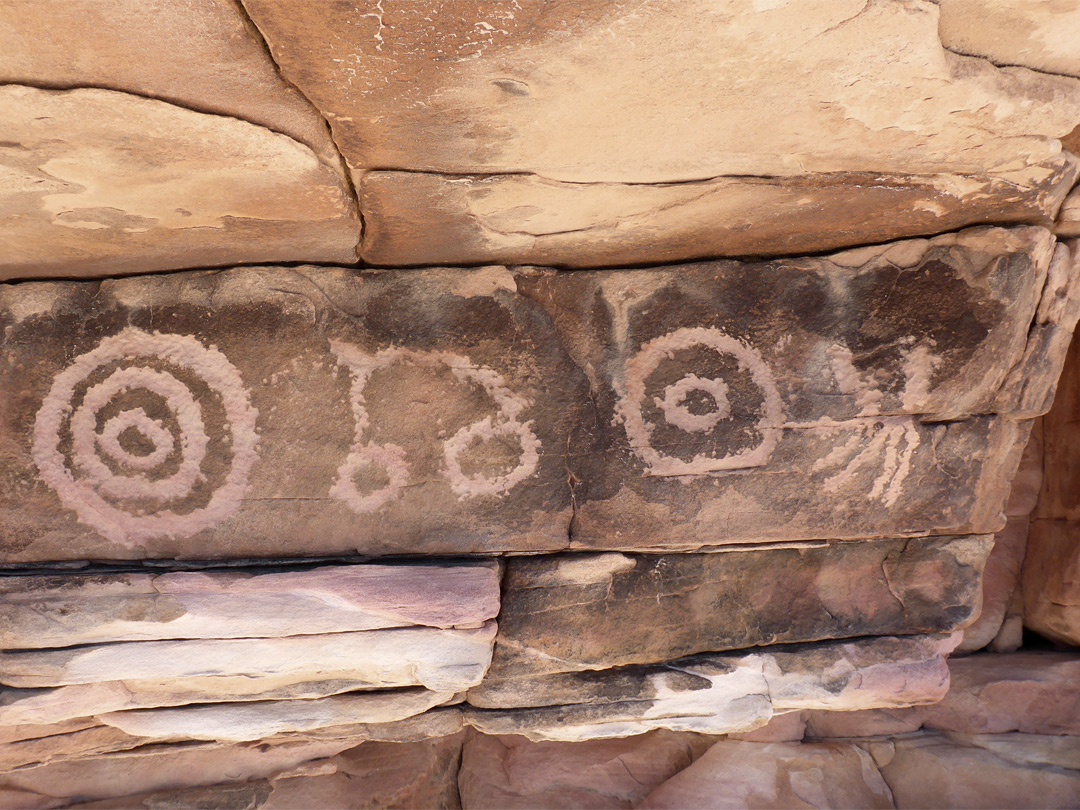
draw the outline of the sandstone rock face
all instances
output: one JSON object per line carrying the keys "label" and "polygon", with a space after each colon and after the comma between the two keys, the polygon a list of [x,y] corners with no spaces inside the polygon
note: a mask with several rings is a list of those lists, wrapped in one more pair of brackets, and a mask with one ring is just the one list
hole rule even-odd
{"label": "sandstone rock face", "polygon": [[0,278],[117,274],[262,261],[352,262],[359,225],[346,181],[307,146],[288,137],[244,121],[194,111],[162,101],[102,89],[44,90],[18,85],[0,86],[0,140],[14,144],[0,150],[0,224],[5,234],[5,249],[0,261]]}
{"label": "sandstone rock face", "polygon": [[499,571],[497,563],[478,562],[465,565],[369,565],[335,566],[272,573],[192,572],[41,577],[10,577],[0,580],[0,648],[13,649],[53,648],[106,642],[169,639],[277,637],[416,626],[440,628],[475,627],[499,614]]}
{"label": "sandstone rock face", "polygon": [[[846,637],[950,631],[973,616],[982,566],[990,546],[987,536],[881,541],[710,554],[652,555],[605,554],[566,558],[513,558],[506,563],[499,640],[488,681],[665,661],[696,653],[736,649],[779,642],[797,642]],[[769,574],[783,570],[781,579]]]}
{"label": "sandstone rock face", "polygon": [[[1046,764],[1045,758],[1031,752],[1024,735],[1007,735],[1011,740],[997,742],[997,750],[989,750],[979,745],[958,744],[936,734],[896,740],[891,760],[881,767],[881,773],[890,787],[897,808],[1026,808],[1034,806],[1042,808],[1071,808],[1080,803],[1080,771],[1074,763],[1070,769]],[[1078,747],[1074,739],[1071,745],[1074,757]]]}
{"label": "sandstone rock face", "polygon": [[[680,3],[674,8],[592,2],[524,9],[513,3],[448,3],[421,10],[406,2],[337,4],[320,9],[299,1],[244,0],[282,69],[327,116],[359,189],[367,225],[362,252],[367,261],[383,264],[507,261],[581,266],[681,259],[698,256],[813,251],[955,228],[969,223],[1052,217],[1075,174],[1075,160],[1060,153],[1058,140],[1080,123],[1080,81],[1017,69],[999,69],[985,60],[949,53],[938,37],[938,6],[932,2],[772,4],[765,9],[740,0]],[[785,110],[785,126],[776,127],[774,109]]]}
{"label": "sandstone rock face", "polygon": [[[34,312],[10,313],[39,340],[52,333],[54,379],[38,390],[18,370],[29,358],[11,341],[4,385],[34,411],[0,427],[5,446],[4,491],[10,498],[1,509],[8,559],[168,556],[276,556],[344,553],[405,554],[558,548],[564,546],[572,509],[565,462],[572,429],[588,423],[587,381],[550,333],[550,320],[539,306],[517,293],[513,275],[500,268],[478,271],[417,271],[399,274],[328,269],[267,269],[120,280],[97,285],[41,285]],[[83,313],[75,332],[61,337],[46,321],[57,312]],[[84,418],[108,421],[117,435],[109,440]],[[73,427],[82,437],[70,446],[65,438]],[[25,300],[25,285],[7,301]],[[96,471],[85,477],[84,460]]]}
{"label": "sandstone rock face", "polygon": [[1080,498],[1077,493],[1080,485],[1080,431],[1077,426],[1080,406],[1080,344],[1070,347],[1053,407],[1044,419],[1045,466],[1047,470],[1031,530],[1023,568],[1023,621],[1025,626],[1048,638],[1063,644],[1080,645],[1080,528]]}
{"label": "sandstone rock face", "polygon": [[487,734],[521,734],[533,740],[582,740],[640,734],[657,727],[710,734],[741,732],[763,727],[777,713],[816,709],[843,712],[874,707],[903,706],[940,700],[948,689],[948,671],[943,657],[957,642],[946,638],[903,637],[827,644],[771,647],[741,655],[699,655],[655,666],[622,667],[603,671],[488,681],[468,693],[469,704],[487,709],[466,711],[466,722]]}
{"label": "sandstone rock face", "polygon": [[1080,77],[1080,44],[1074,34],[1080,29],[1080,7],[1075,2],[1041,3],[1034,0],[941,0],[939,32],[943,46],[954,52],[984,57],[998,65],[1021,65],[1044,72]]}
{"label": "sandstone rock face", "polygon": [[0,379],[14,395],[1,414],[0,560],[136,557],[553,551],[567,548],[678,549],[734,543],[993,531],[1032,418],[1046,408],[1077,315],[1077,258],[1042,228],[985,229],[816,259],[569,274],[531,269],[372,271],[266,268],[89,283],[50,283],[0,291],[0,321],[7,336]]}
{"label": "sandstone rock face", "polygon": [[715,738],[660,730],[628,738],[572,743],[533,742],[521,736],[494,736],[471,734],[464,744],[459,782],[462,804],[466,808],[501,810],[543,808],[633,808],[656,787],[689,765],[715,742]]}
{"label": "sandstone rock face", "polygon": [[767,807],[841,807],[894,808],[888,785],[874,766],[871,756],[855,745],[838,743],[754,743],[722,741],[713,745],[699,760],[652,792],[639,807],[646,808],[718,807],[723,808]]}
{"label": "sandstone rock face", "polygon": [[1043,454],[1044,438],[1041,419],[1035,421],[1032,432],[1013,481],[1009,498],[1005,507],[1006,527],[995,535],[993,547],[987,559],[982,582],[982,603],[976,621],[963,630],[963,639],[957,649],[961,652],[972,652],[992,644],[994,652],[1008,652],[1010,642],[1001,633],[1010,634],[1005,624],[1014,625],[1022,622],[1022,610],[1012,611],[1012,605],[1022,605],[1023,596],[1020,584],[1020,575],[1025,556],[1032,512],[1035,508],[1043,481]]}
{"label": "sandstone rock face", "polygon": [[1080,645],[1080,525],[1074,522],[1039,520],[1033,525],[1027,555],[1024,562],[1024,623],[1046,637],[1065,644]]}
{"label": "sandstone rock face", "polygon": [[972,734],[1000,734],[1017,731],[1027,735],[1063,735],[1080,736],[1080,659],[1068,653],[1020,652],[1000,655],[983,654],[951,659],[948,665],[952,682],[947,693],[939,703],[904,709],[841,713],[811,711],[806,714],[808,735],[816,737],[856,737],[903,734],[924,727],[949,733]]}
{"label": "sandstone rock face", "polygon": [[64,89],[96,87],[164,101],[189,109],[241,119],[285,135],[311,148],[331,166],[339,161],[321,114],[295,89],[283,81],[255,31],[238,5],[226,0],[194,0],[180,4],[159,0],[64,0],[46,5],[29,0],[11,0],[0,7],[0,83]]}

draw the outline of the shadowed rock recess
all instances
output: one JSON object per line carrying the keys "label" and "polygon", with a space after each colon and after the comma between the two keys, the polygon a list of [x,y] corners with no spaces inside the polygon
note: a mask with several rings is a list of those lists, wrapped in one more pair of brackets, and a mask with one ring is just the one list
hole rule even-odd
{"label": "shadowed rock recess", "polygon": [[1080,807],[1080,494],[1080,171],[1080,2],[1019,0],[334,0],[8,0],[0,5],[0,810],[121,809]]}

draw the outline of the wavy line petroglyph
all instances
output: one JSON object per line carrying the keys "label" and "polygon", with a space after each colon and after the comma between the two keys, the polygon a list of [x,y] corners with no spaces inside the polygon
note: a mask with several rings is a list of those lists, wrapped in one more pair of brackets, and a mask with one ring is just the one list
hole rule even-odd
{"label": "wavy line petroglyph", "polygon": [[[685,327],[645,343],[626,365],[625,388],[617,408],[631,446],[646,465],[645,475],[656,476],[688,475],[761,466],[766,464],[781,436],[784,418],[781,399],[771,371],[757,351],[714,327]],[[674,352],[704,347],[719,354],[734,356],[741,370],[747,371],[763,396],[760,418],[755,427],[761,434],[761,441],[755,446],[739,452],[722,456],[697,454],[690,461],[663,454],[651,445],[651,434],[655,428],[644,416],[642,406],[647,402],[646,382],[663,360],[673,357]],[[653,400],[669,425],[690,433],[699,433],[713,429],[731,413],[727,385],[723,380],[703,377],[689,373],[665,389],[663,397]],[[685,404],[689,395],[696,391],[704,392],[714,400],[713,410],[700,414],[693,414]]]}
{"label": "wavy line petroglyph", "polygon": [[[74,510],[79,520],[115,542],[137,545],[158,537],[187,537],[217,524],[239,508],[257,452],[256,412],[238,371],[221,352],[189,336],[147,332],[130,327],[77,358],[57,376],[35,419],[32,456],[43,480],[56,492],[65,508]],[[200,405],[189,386],[168,371],[171,366],[195,376],[220,398],[231,448],[231,462],[224,480],[201,507],[183,511],[184,501],[203,478],[203,465],[211,441]],[[169,414],[168,422],[150,417],[142,407],[128,407],[110,416],[99,429],[99,423],[108,406],[126,393],[145,391],[163,402]],[[122,434],[134,432],[150,452],[134,453],[121,446]],[[111,367],[115,370],[79,394],[82,385]],[[62,448],[61,434],[69,430],[72,444],[67,454]],[[167,475],[167,461],[179,455],[179,462]]]}
{"label": "wavy line petroglyph", "polygon": [[[466,357],[448,352],[413,350],[394,346],[371,355],[350,344],[332,341],[331,348],[339,363],[349,369],[351,376],[351,401],[355,427],[354,443],[330,491],[332,496],[345,502],[357,514],[367,514],[382,508],[399,496],[409,481],[410,470],[405,449],[393,443],[376,443],[366,438],[371,427],[365,391],[373,372],[401,362],[435,370],[445,366],[460,380],[478,384],[497,406],[499,411],[460,429],[443,444],[444,475],[454,493],[460,498],[504,495],[535,472],[539,461],[540,442],[531,429],[532,422],[522,422],[520,417],[529,405],[528,401],[510,391],[501,375],[489,368],[476,365]],[[516,466],[502,475],[467,474],[461,467],[461,455],[474,443],[506,436],[517,441],[521,455]],[[354,481],[358,472],[372,465],[382,467],[388,480],[381,488],[362,493]]]}

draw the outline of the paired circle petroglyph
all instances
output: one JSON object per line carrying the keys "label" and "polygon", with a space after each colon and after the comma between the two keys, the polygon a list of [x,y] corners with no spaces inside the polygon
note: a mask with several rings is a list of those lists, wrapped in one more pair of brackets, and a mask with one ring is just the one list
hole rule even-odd
{"label": "paired circle petroglyph", "polygon": [[[656,476],[690,475],[761,466],[767,462],[780,439],[784,422],[782,403],[772,374],[759,352],[714,327],[685,327],[649,341],[627,362],[624,391],[617,408],[632,449],[646,465],[646,474]],[[645,415],[645,407],[652,404],[662,416],[664,425],[689,434],[700,434],[715,430],[732,415],[729,382],[717,377],[702,376],[691,371],[665,387],[661,397],[648,397],[649,379],[664,362],[680,352],[704,351],[733,359],[739,371],[747,374],[760,395],[760,412],[753,427],[759,437],[755,444],[738,451],[719,455],[698,453],[688,460],[666,453],[654,446],[652,437],[658,426]],[[690,409],[691,397],[706,404],[704,409]]]}
{"label": "paired circle petroglyph", "polygon": [[[529,402],[509,389],[501,375],[489,368],[476,365],[467,357],[449,352],[417,350],[393,347],[370,354],[355,346],[335,341],[330,346],[340,365],[347,367],[351,375],[350,393],[355,429],[354,442],[329,494],[343,501],[357,514],[367,514],[378,510],[400,497],[413,474],[406,450],[395,442],[373,440],[367,388],[376,372],[401,364],[434,373],[448,369],[456,380],[477,385],[497,411],[460,428],[443,441],[441,474],[454,494],[462,499],[483,496],[503,496],[514,487],[535,473],[540,459],[540,442],[532,430],[532,423],[521,418]],[[514,447],[516,459],[510,469],[500,472],[468,471],[463,459],[468,450],[486,442],[507,442]],[[357,474],[373,468],[382,472],[378,487],[358,487]]]}
{"label": "paired circle petroglyph", "polygon": [[[187,537],[217,524],[238,509],[257,455],[256,414],[238,371],[222,353],[190,336],[152,333],[129,327],[76,359],[57,376],[35,419],[32,455],[41,476],[79,520],[113,541],[137,545],[158,537]],[[205,470],[210,446],[229,446],[227,469],[210,486]],[[223,416],[213,429],[208,428],[200,397],[191,387],[196,384],[217,400]]]}

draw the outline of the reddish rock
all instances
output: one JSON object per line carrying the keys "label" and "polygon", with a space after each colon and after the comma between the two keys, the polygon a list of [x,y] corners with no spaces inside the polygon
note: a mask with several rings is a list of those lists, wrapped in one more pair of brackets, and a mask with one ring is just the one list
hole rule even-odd
{"label": "reddish rock", "polygon": [[638,807],[645,808],[688,808],[804,807],[827,808],[838,807],[893,808],[892,794],[870,755],[855,745],[836,743],[762,743],[722,741],[712,746],[700,759],[657,788]]}
{"label": "reddish rock", "polygon": [[716,739],[704,736],[659,730],[627,738],[581,742],[532,742],[521,736],[491,736],[473,733],[468,737],[463,751],[459,783],[463,807],[499,810],[515,808],[633,808],[656,787],[695,761]]}

